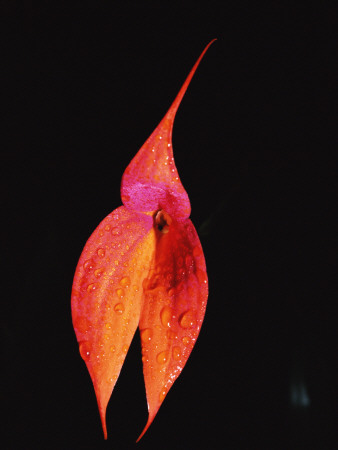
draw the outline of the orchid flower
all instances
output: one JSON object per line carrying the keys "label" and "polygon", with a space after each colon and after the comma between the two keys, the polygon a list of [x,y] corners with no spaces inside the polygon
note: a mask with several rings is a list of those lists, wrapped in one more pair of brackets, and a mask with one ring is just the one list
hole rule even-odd
{"label": "orchid flower", "polygon": [[122,176],[121,193],[123,205],[116,209],[103,220],[93,233],[86,244],[79,260],[74,277],[71,302],[73,323],[81,355],[87,366],[94,386],[105,439],[107,439],[106,408],[137,327],[139,327],[141,339],[143,368],[149,416],[147,423],[138,440],[142,437],[152,422],[169,390],[183,369],[198,336],[204,317],[208,294],[208,284],[204,254],[196,231],[189,217],[191,209],[188,196],[180,181],[173,157],[172,132],[175,115],[188,86],[203,56],[213,41],[211,41],[199,57],[170,108],[160,123],[130,163]]}

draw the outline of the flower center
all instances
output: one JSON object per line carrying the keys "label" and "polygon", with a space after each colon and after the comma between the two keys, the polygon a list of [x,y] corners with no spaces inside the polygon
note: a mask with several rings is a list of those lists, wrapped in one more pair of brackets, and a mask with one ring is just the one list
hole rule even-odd
{"label": "flower center", "polygon": [[168,233],[170,225],[171,225],[172,221],[172,219],[169,214],[164,211],[165,210],[160,210],[155,213],[154,219],[158,230],[164,234]]}

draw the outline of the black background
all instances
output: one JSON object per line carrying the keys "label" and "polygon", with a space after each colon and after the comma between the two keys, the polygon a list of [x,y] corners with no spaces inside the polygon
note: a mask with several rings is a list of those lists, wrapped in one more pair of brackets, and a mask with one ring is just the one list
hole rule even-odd
{"label": "black background", "polygon": [[70,316],[70,293],[75,266],[86,240],[101,220],[121,203],[118,187],[125,167],[166,112],[197,57],[210,39],[218,38],[205,55],[176,116],[173,141],[176,166],[192,203],[192,219],[199,232],[208,265],[210,293],[206,316],[198,342],[186,366],[138,448],[317,449],[334,449],[337,412],[334,365],[336,320],[332,306],[337,296],[336,273],[337,165],[322,157],[331,139],[326,114],[330,101],[324,89],[337,81],[337,63],[330,66],[337,15],[308,1],[306,7],[273,0],[264,5],[210,1],[199,5],[194,2],[55,2],[35,9],[27,2],[1,2],[2,86],[5,95],[1,157],[2,253],[3,258],[1,333],[4,419],[1,441],[5,449],[69,449],[132,448],[147,419],[138,333],[132,344],[107,411],[108,441],[104,442],[93,389],[87,370],[79,354]]}

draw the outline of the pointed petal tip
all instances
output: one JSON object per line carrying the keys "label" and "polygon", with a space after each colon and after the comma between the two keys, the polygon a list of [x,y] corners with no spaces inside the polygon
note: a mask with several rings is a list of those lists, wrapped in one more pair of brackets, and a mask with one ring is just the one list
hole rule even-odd
{"label": "pointed petal tip", "polygon": [[101,421],[104,438],[106,441],[107,439],[107,435],[106,418],[106,408],[101,408],[103,407],[99,406],[99,410]]}
{"label": "pointed petal tip", "polygon": [[136,443],[138,443],[144,435],[150,426],[154,419],[156,414],[152,414],[154,415],[149,415],[147,422],[142,432],[136,441]]}
{"label": "pointed petal tip", "polygon": [[167,118],[173,123],[175,116],[179,106],[192,79],[200,63],[208,49],[217,38],[214,38],[207,44],[200,55],[189,73],[180,90],[171,106],[165,115],[164,120]]}

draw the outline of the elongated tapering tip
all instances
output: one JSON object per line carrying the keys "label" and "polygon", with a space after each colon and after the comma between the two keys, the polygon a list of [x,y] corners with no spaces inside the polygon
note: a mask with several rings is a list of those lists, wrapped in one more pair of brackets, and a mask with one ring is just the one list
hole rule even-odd
{"label": "elongated tapering tip", "polygon": [[99,405],[99,410],[102,426],[103,433],[105,441],[106,439],[107,441],[107,435],[106,418],[106,408],[104,408]]}
{"label": "elongated tapering tip", "polygon": [[195,63],[186,79],[183,84],[180,90],[168,111],[165,117],[171,117],[172,120],[175,116],[179,106],[192,79],[201,61],[208,49],[211,45],[213,42],[217,40],[217,38],[215,38],[209,42],[204,49]]}
{"label": "elongated tapering tip", "polygon": [[150,426],[154,419],[156,415],[156,412],[155,414],[149,415],[148,420],[142,432],[136,441],[137,444],[144,435]]}

